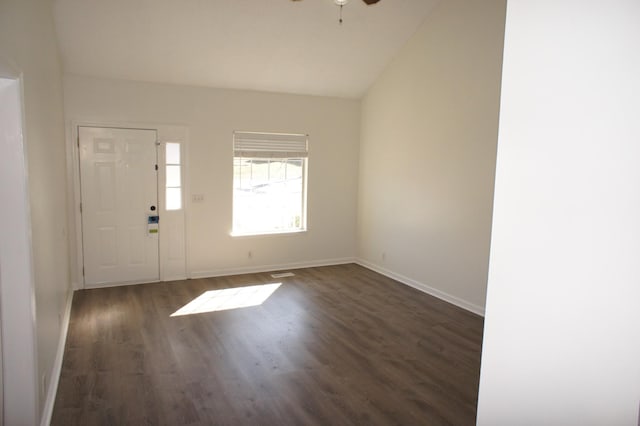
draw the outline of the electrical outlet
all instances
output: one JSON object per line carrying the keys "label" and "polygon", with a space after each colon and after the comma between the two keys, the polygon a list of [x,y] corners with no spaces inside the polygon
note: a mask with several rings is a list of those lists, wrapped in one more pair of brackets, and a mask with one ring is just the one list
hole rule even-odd
{"label": "electrical outlet", "polygon": [[381,255],[382,262],[383,261],[387,260],[386,259],[386,252],[382,252]]}
{"label": "electrical outlet", "polygon": [[252,259],[253,255],[252,251],[248,251],[248,259]]}

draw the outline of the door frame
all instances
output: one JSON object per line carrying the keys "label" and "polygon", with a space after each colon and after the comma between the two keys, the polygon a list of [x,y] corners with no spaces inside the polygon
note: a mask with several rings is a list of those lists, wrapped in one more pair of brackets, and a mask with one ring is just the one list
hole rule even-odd
{"label": "door frame", "polygon": [[[78,144],[79,133],[77,128],[84,127],[115,128],[133,130],[152,130],[156,131],[158,142],[180,142],[182,146],[182,163],[183,195],[184,225],[185,271],[184,275],[167,274],[163,265],[167,264],[166,251],[162,250],[163,232],[159,234],[160,247],[159,252],[160,281],[183,279],[191,278],[189,258],[189,219],[189,207],[188,196],[189,192],[188,153],[189,130],[187,126],[150,123],[102,121],[70,120],[67,124],[67,178],[70,196],[67,208],[69,213],[70,245],[71,280],[74,290],[96,287],[85,287],[83,268],[84,262],[82,226],[82,215],[80,209],[81,198],[80,176],[80,158]],[[158,203],[164,199],[161,193],[165,175],[163,167],[159,164],[158,177]],[[115,283],[104,285],[104,287],[132,284],[130,283]],[[165,157],[158,152],[158,163]]]}

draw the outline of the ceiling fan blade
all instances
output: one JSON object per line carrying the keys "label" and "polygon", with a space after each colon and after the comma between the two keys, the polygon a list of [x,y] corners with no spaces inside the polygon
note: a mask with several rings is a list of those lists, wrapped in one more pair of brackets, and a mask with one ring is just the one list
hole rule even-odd
{"label": "ceiling fan blade", "polygon": [[379,2],[379,0],[363,0],[367,5],[371,5],[375,4]]}

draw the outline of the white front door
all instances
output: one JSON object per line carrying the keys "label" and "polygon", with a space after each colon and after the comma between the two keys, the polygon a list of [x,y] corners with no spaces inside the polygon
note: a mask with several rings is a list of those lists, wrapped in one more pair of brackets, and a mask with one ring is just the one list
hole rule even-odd
{"label": "white front door", "polygon": [[159,243],[157,227],[149,226],[150,216],[158,216],[158,199],[156,130],[148,130],[89,127],[78,127],[82,205],[82,225],[85,286],[90,287],[120,283],[135,283],[159,281]]}

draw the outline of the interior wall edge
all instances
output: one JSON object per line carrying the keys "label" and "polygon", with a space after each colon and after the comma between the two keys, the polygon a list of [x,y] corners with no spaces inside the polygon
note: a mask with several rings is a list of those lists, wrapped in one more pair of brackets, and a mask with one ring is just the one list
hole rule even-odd
{"label": "interior wall edge", "polygon": [[[0,198],[6,206],[0,224],[0,334],[2,339],[0,358],[2,382],[0,424],[36,424],[38,417],[38,353],[36,305],[31,206],[29,202],[29,183],[27,169],[24,105],[24,80],[20,77],[3,79],[0,89],[0,182]],[[0,56],[0,69],[4,61]]]}

